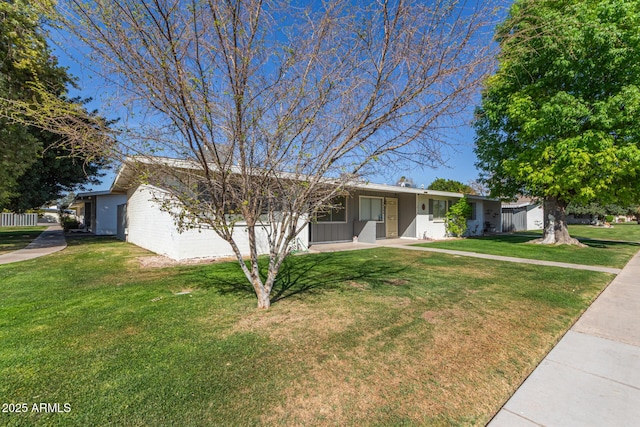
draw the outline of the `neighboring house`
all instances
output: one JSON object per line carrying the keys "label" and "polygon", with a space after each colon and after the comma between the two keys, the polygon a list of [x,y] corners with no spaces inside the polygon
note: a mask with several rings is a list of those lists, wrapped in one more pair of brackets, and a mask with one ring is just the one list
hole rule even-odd
{"label": "neighboring house", "polygon": [[[351,187],[350,195],[341,197],[335,202],[345,209],[335,209],[321,216],[311,219],[308,224],[300,223],[303,228],[294,245],[303,248],[322,243],[354,241],[373,243],[378,239],[392,238],[437,239],[447,238],[444,217],[449,207],[463,197],[462,194],[405,187],[363,183],[356,183]],[[163,189],[147,184],[140,184],[134,181],[125,164],[120,170],[109,192],[99,193],[87,193],[79,196],[74,206],[84,201],[84,211],[78,213],[87,216],[87,205],[91,214],[89,224],[97,224],[100,220],[100,210],[92,212],[93,206],[100,205],[100,198],[110,195],[118,198],[109,211],[112,216],[111,223],[117,225],[114,233],[120,238],[144,248],[176,260],[229,257],[234,257],[230,245],[210,229],[178,231],[172,216],[161,209],[157,200],[163,197]],[[501,222],[499,201],[478,196],[467,196],[472,208],[472,214],[468,222],[468,235],[478,235],[499,229]],[[236,227],[238,245],[242,253],[249,254],[246,228],[241,222]],[[267,253],[266,228],[257,230],[260,253]]]}
{"label": "neighboring house", "polygon": [[116,192],[112,190],[104,191],[79,193],[69,208],[76,211],[76,218],[82,225],[82,229],[97,235],[116,235],[118,228],[118,219],[117,210],[120,205],[124,206],[127,202],[127,195],[121,192]]}
{"label": "neighboring house", "polygon": [[41,215],[38,222],[43,223],[60,223],[60,211],[56,204],[51,206],[44,206],[40,208]]}
{"label": "neighboring house", "polygon": [[544,221],[543,206],[541,202],[537,202],[529,198],[518,198],[515,202],[509,203],[502,203],[502,231],[507,232],[537,230],[541,230],[544,226]]}

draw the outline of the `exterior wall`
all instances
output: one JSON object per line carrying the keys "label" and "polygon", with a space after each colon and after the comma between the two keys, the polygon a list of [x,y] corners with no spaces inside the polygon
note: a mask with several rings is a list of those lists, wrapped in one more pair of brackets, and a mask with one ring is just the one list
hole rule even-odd
{"label": "exterior wall", "polygon": [[482,209],[483,215],[483,232],[493,233],[494,232],[500,232],[502,224],[501,211],[501,202],[498,201],[484,200]]}
{"label": "exterior wall", "polygon": [[[351,241],[363,227],[359,218],[359,200],[360,196],[365,196],[386,198],[389,197],[398,199],[398,236],[415,238],[415,195],[398,193],[371,191],[363,191],[359,190],[354,192],[346,198],[346,222],[316,222],[310,224],[311,236],[311,244],[316,243],[341,242]],[[376,239],[386,238],[386,211],[383,217],[383,221],[375,221]]]}
{"label": "exterior wall", "polygon": [[483,225],[484,221],[484,200],[476,200],[470,199],[469,202],[471,203],[475,203],[475,219],[467,220],[467,230],[465,234],[467,236],[482,236],[484,229]]}
{"label": "exterior wall", "polygon": [[502,232],[510,232],[525,231],[527,226],[527,210],[525,206],[520,207],[505,207],[501,208],[502,216]]}
{"label": "exterior wall", "polygon": [[96,235],[117,235],[117,206],[126,202],[127,196],[124,194],[111,194],[109,195],[100,195],[95,197],[95,202],[94,206],[95,214],[95,220],[92,225],[93,231]]}
{"label": "exterior wall", "polygon": [[76,212],[75,216],[77,221],[78,221],[82,224],[84,224],[85,223],[84,218],[84,204],[81,204],[75,208]]}
{"label": "exterior wall", "polygon": [[457,201],[458,199],[440,196],[424,195],[421,194],[417,196],[417,209],[416,226],[417,238],[422,239],[443,239],[447,238],[446,226],[445,223],[444,218],[433,218],[433,215],[429,214],[429,200],[445,200],[449,202],[449,206]]}
{"label": "exterior wall", "polygon": [[544,222],[543,209],[542,205],[529,204],[516,207],[509,207],[513,205],[507,205],[501,208],[502,210],[502,232],[508,232],[534,230],[539,230],[543,229]]}
{"label": "exterior wall", "polygon": [[[207,258],[235,257],[235,255],[230,245],[213,231],[204,229],[200,230],[194,229],[179,233],[175,225],[173,218],[169,213],[161,211],[159,205],[153,199],[153,194],[161,194],[158,189],[150,186],[141,186],[129,193],[127,208],[127,241],[149,250],[176,260]],[[247,230],[245,226],[237,225],[234,231],[234,237],[242,254],[249,255],[249,246]],[[260,254],[268,253],[268,245],[265,231],[261,230],[257,232],[258,249]],[[308,247],[308,228],[304,227],[296,242],[304,248]],[[305,221],[301,220],[297,226],[302,227]]]}
{"label": "exterior wall", "polygon": [[538,205],[529,205],[527,208],[527,230],[542,230],[544,227],[544,219],[543,208],[542,203]]}
{"label": "exterior wall", "polygon": [[174,236],[177,232],[172,218],[165,212],[161,212],[156,204],[152,199],[152,193],[153,187],[147,186],[139,186],[134,190],[130,190],[128,194],[127,209],[127,226],[125,232],[127,237],[127,241],[141,247],[173,259],[180,259],[179,249],[175,242]]}

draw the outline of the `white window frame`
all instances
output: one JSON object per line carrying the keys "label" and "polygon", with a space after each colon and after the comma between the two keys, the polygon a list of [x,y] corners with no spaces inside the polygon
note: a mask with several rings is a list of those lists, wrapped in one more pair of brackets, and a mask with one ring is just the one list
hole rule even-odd
{"label": "white window frame", "polygon": [[[339,198],[344,197],[344,204],[342,209],[340,210],[344,211],[344,217],[345,219],[341,221],[334,221],[332,220],[328,221],[316,220],[317,225],[318,224],[344,224],[348,222],[348,197],[346,196],[337,196],[336,199]],[[334,209],[332,209],[326,213],[332,217],[333,217],[333,212],[337,210],[337,208]]]}
{"label": "white window frame", "polygon": [[[385,223],[385,210],[384,197],[374,196],[359,196],[359,202],[358,211],[359,217],[358,217],[360,221],[374,221],[377,223]],[[363,219],[362,210],[362,199],[376,199],[380,200],[381,214],[378,220],[372,219]]]}
{"label": "white window frame", "polygon": [[[446,199],[437,199],[433,198],[435,199],[431,199],[430,205],[431,211],[430,210],[430,215],[432,215],[432,220],[435,222],[444,222],[446,218],[446,213],[448,212],[450,205],[450,201]],[[436,216],[436,201],[439,205],[441,201],[444,205],[444,215],[440,216]]]}

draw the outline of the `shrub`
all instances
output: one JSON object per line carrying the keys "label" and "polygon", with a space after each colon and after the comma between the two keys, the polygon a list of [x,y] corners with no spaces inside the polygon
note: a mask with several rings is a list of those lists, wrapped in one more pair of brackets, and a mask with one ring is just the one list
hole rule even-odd
{"label": "shrub", "polygon": [[451,206],[445,217],[445,221],[447,232],[450,235],[460,237],[467,231],[467,219],[471,213],[471,206],[467,201],[466,197],[462,197],[458,202]]}
{"label": "shrub", "polygon": [[80,223],[77,219],[69,217],[70,216],[63,216],[61,219],[61,224],[64,230],[64,231],[68,231],[72,229],[76,229],[80,228]]}
{"label": "shrub", "polygon": [[605,215],[605,221],[609,223],[613,222],[614,216],[612,215]]}

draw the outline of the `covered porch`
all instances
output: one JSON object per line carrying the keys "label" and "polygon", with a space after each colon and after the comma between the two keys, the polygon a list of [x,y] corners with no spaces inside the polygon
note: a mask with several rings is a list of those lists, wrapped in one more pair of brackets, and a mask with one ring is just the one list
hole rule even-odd
{"label": "covered porch", "polygon": [[[466,195],[457,193],[373,184],[363,184],[352,191],[350,195],[339,198],[335,203],[339,207],[313,220],[309,225],[309,245],[319,244],[353,242],[373,244],[382,239],[410,239],[437,240],[449,238],[446,226],[446,214],[453,205]],[[467,221],[467,236],[477,236],[500,231],[501,221],[501,202],[481,196],[467,195],[467,200],[471,207],[471,214]]]}
{"label": "covered porch", "polygon": [[75,210],[77,219],[82,225],[81,230],[87,232],[97,235],[117,235],[118,227],[118,207],[126,204],[126,194],[118,193],[113,193],[109,191],[79,193],[70,206],[70,209]]}

